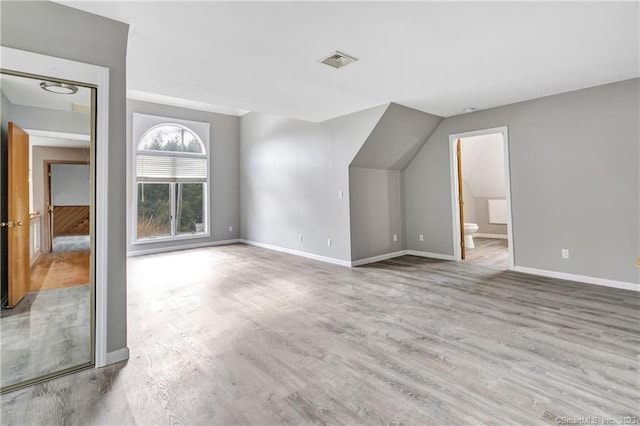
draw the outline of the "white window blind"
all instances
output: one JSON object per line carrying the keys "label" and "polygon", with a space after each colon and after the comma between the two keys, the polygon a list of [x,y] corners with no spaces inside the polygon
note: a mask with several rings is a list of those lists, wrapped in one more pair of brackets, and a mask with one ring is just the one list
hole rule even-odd
{"label": "white window blind", "polygon": [[206,157],[195,157],[163,155],[146,155],[140,152],[137,155],[136,173],[138,182],[206,182],[207,178],[207,161]]}

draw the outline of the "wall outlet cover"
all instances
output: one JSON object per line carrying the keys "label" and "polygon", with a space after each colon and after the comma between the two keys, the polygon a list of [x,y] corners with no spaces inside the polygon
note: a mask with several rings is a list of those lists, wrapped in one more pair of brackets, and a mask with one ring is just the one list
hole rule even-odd
{"label": "wall outlet cover", "polygon": [[562,258],[565,259],[569,259],[570,257],[569,253],[569,249],[562,249],[561,252]]}
{"label": "wall outlet cover", "polygon": [[419,234],[419,238],[418,236],[419,241],[424,241],[424,237],[423,234]]}

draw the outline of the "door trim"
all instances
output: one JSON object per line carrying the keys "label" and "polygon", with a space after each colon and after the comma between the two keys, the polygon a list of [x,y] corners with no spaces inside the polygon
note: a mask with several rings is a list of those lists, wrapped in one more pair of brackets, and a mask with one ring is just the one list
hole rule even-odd
{"label": "door trim", "polygon": [[507,225],[509,260],[509,270],[514,270],[515,266],[512,219],[510,172],[509,151],[508,126],[502,126],[500,127],[490,128],[460,133],[450,134],[449,139],[450,163],[450,189],[452,208],[452,229],[453,257],[455,261],[461,261],[460,232],[460,215],[458,191],[458,164],[456,150],[456,140],[469,137],[499,133],[503,136],[505,174],[505,184],[507,211]]}
{"label": "door trim", "polygon": [[89,165],[89,162],[85,161],[55,160],[47,160],[43,160],[44,168],[44,180],[45,178],[44,187],[44,205],[46,210],[45,223],[46,234],[44,247],[47,253],[52,253],[53,225],[51,218],[51,213],[48,208],[52,206],[51,193],[51,165],[56,164],[83,165]]}
{"label": "door trim", "polygon": [[96,219],[95,230],[95,368],[106,366],[107,356],[107,288],[108,248],[108,173],[109,77],[109,68],[35,53],[6,47],[0,46],[3,70],[37,75],[94,86],[96,90],[95,133],[95,215]]}

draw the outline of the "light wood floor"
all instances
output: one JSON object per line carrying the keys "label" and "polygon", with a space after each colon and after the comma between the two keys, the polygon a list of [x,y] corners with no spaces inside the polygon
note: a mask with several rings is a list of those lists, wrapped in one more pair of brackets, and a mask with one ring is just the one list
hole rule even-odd
{"label": "light wood floor", "polygon": [[409,256],[351,269],[243,245],[230,245],[129,259],[128,322],[129,362],[103,369],[86,371],[1,396],[1,424],[342,424],[557,424],[561,420],[592,417],[618,424],[622,416],[637,416],[640,399],[640,295],[633,292],[544,278],[461,263],[438,261]]}
{"label": "light wood floor", "polygon": [[467,248],[465,262],[505,271],[509,269],[508,239],[487,238],[479,237],[474,237],[474,242],[475,248]]}
{"label": "light wood floor", "polygon": [[74,251],[70,252],[50,253],[41,255],[35,262],[31,271],[31,282],[30,291],[36,291],[85,285],[89,283],[90,261],[90,251]]}

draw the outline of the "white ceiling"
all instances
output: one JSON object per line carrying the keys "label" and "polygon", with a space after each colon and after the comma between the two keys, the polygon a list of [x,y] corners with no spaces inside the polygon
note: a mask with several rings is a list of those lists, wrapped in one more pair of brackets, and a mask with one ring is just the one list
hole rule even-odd
{"label": "white ceiling", "polygon": [[[181,102],[193,101],[200,105],[221,105],[229,109],[267,112],[313,121],[320,121],[389,102],[394,102],[440,116],[458,115],[467,107],[482,109],[631,78],[639,77],[639,2],[224,2],[178,2],[156,1],[132,2],[60,1],[74,7],[131,24],[127,59],[128,89],[148,97],[154,94]],[[359,61],[340,70],[315,62],[335,50],[357,57]]]}
{"label": "white ceiling", "polygon": [[91,99],[90,89],[82,87],[78,88],[78,92],[72,95],[51,93],[44,90],[39,86],[43,80],[22,77],[4,74],[0,74],[0,88],[10,102],[14,105],[47,108],[66,111],[72,111],[72,104],[76,103],[84,105],[90,105]]}

